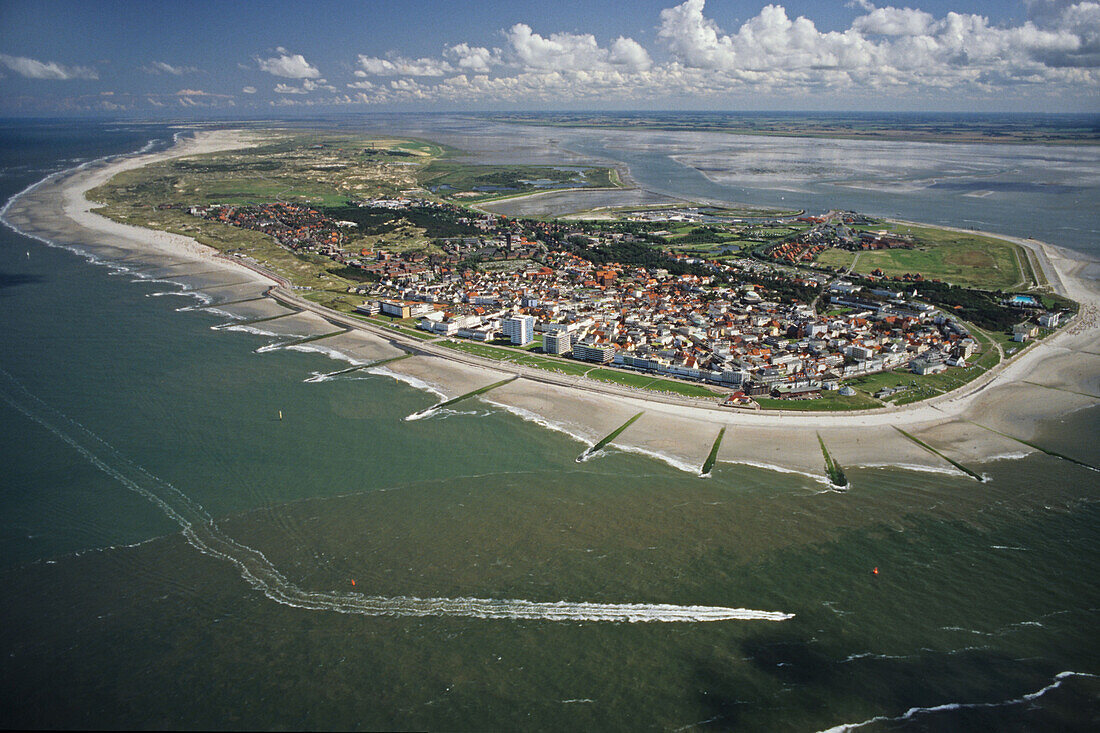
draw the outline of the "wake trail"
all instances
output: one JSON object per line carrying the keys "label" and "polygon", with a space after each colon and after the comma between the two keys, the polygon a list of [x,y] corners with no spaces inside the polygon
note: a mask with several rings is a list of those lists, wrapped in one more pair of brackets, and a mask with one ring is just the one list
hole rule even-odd
{"label": "wake trail", "polygon": [[0,399],[55,436],[100,470],[160,508],[165,515],[180,526],[185,540],[202,554],[222,560],[234,566],[247,584],[277,603],[302,609],[372,616],[394,616],[415,617],[433,616],[569,622],[704,622],[738,620],[784,621],[794,614],[739,608],[635,603],[539,602],[517,599],[387,597],[335,591],[309,591],[290,582],[259,550],[240,543],[223,532],[205,509],[179,489],[136,464],[90,430],[42,401],[5,370],[0,369]]}

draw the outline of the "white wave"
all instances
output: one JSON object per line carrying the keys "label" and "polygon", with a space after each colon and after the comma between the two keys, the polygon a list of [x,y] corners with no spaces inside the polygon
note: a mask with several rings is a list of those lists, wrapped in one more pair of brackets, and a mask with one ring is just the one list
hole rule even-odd
{"label": "white wave", "polygon": [[552,421],[538,414],[522,408],[495,401],[482,395],[482,399],[489,404],[502,409],[526,421],[534,423],[540,426],[566,435],[583,444],[590,446],[595,445],[581,434],[568,428],[565,424]]}
{"label": "white wave", "polygon": [[958,710],[985,709],[1018,705],[1034,701],[1049,692],[1059,687],[1067,679],[1074,677],[1084,677],[1091,678],[1096,676],[1091,674],[1069,671],[1064,671],[1055,676],[1053,681],[1036,692],[1026,694],[1020,697],[993,703],[949,703],[931,707],[912,707],[903,714],[895,717],[879,716],[857,723],[849,723],[833,726],[818,733],[843,733],[880,722],[891,723],[902,722],[912,720],[918,716]]}
{"label": "white wave", "polygon": [[784,473],[800,475],[811,479],[816,482],[832,488],[834,486],[829,479],[822,474],[817,474],[774,464],[742,459],[734,459],[732,460],[720,460],[716,462],[729,463],[748,466],[756,468]]}
{"label": "white wave", "polygon": [[[198,300],[201,304],[206,305],[212,302],[213,298],[207,294],[197,290],[184,289],[179,291],[161,291],[153,293],[149,293],[144,297],[180,296]],[[175,310],[178,312],[189,311],[195,309],[194,305],[180,307]]]}
{"label": "white wave", "polygon": [[185,289],[182,289],[178,291],[159,291],[145,294],[145,297],[155,297],[176,296],[200,298],[209,302],[209,296],[199,292]]}
{"label": "white wave", "polygon": [[[89,553],[100,553],[118,550],[135,548],[164,539],[164,536],[156,536],[128,544],[110,545],[79,550],[70,553],[68,557],[76,558],[81,557]],[[56,564],[56,560],[46,560],[44,564]]]}
{"label": "white wave", "polygon": [[669,454],[631,444],[616,443],[615,447],[623,451],[647,456],[663,462],[679,470],[699,476],[700,466],[691,464],[679,458]]}
{"label": "white wave", "polygon": [[315,353],[324,355],[334,360],[347,362],[350,365],[354,366],[366,363],[355,359],[335,347],[320,345],[315,342],[291,345],[285,347],[286,349],[306,353]]}
{"label": "white wave", "polygon": [[975,629],[969,629],[957,626],[946,626],[941,628],[942,630],[959,632],[982,636],[995,636],[991,633]]}
{"label": "white wave", "polygon": [[398,372],[395,372],[384,366],[378,367],[371,367],[364,370],[368,373],[386,376],[398,381],[403,382],[417,389],[428,392],[437,396],[442,400],[450,399],[447,395],[429,383],[412,376]]}
{"label": "white wave", "polygon": [[867,652],[862,653],[852,654],[839,662],[842,664],[863,659],[892,660],[901,660],[911,658],[907,655],[890,655]]}
{"label": "white wave", "polygon": [[[202,309],[203,312],[215,315],[227,317],[232,319],[243,320],[243,317],[228,311],[223,310],[217,307],[207,307]],[[178,312],[187,312],[200,310],[194,306],[188,306],[175,309]]]}
{"label": "white wave", "polygon": [[334,372],[311,372],[311,376],[303,380],[303,383],[320,383],[335,380],[348,372],[345,370],[339,370]]}
{"label": "white wave", "polygon": [[405,416],[404,421],[408,422],[417,421],[431,417],[437,413],[440,409],[435,405],[434,405],[423,410]]}
{"label": "white wave", "polygon": [[179,286],[181,290],[179,294],[191,290],[191,288],[185,284],[174,280],[143,275],[139,273],[132,273],[135,275],[129,282],[136,283],[161,283]]}
{"label": "white wave", "polygon": [[257,549],[244,545],[225,534],[202,506],[176,488],[118,453],[109,443],[32,395],[12,376],[0,368],[0,398],[67,444],[94,466],[150,501],[181,527],[185,540],[201,553],[231,563],[247,583],[273,601],[297,608],[376,616],[442,616],[515,620],[618,622],[707,622],[737,620],[785,621],[793,614],[742,608],[651,603],[538,602],[519,599],[390,597],[362,595],[344,591],[308,591],[293,584]]}
{"label": "white wave", "polygon": [[1024,551],[1029,551],[1029,548],[1010,546],[996,545],[992,545],[991,549],[1005,550]]}
{"label": "white wave", "polygon": [[893,463],[856,463],[854,467],[867,468],[892,469],[898,469],[948,475],[957,476],[961,475],[968,476],[963,472],[951,466],[944,467],[919,464],[897,462]]}
{"label": "white wave", "polygon": [[[135,157],[151,150],[161,140],[154,138],[147,141],[139,150],[129,153],[113,154],[85,161],[78,165],[54,171],[43,178],[27,186],[10,197],[0,208],[0,223],[22,236],[35,240],[52,247],[65,249],[86,258],[91,264],[108,266],[120,271],[131,271],[130,269],[113,263],[75,245],[62,243],[21,229],[7,219],[7,213],[14,202],[43,185],[57,178],[68,175],[95,165],[126,157]],[[80,160],[75,158],[70,161]]]}
{"label": "white wave", "polygon": [[251,325],[243,324],[227,324],[219,326],[213,326],[211,330],[226,330],[240,332],[269,337],[277,337],[281,335],[274,332],[264,330]]}
{"label": "white wave", "polygon": [[1005,460],[1017,460],[1029,457],[1034,454],[1034,451],[1014,451],[982,457],[975,459],[975,462],[982,463]]}

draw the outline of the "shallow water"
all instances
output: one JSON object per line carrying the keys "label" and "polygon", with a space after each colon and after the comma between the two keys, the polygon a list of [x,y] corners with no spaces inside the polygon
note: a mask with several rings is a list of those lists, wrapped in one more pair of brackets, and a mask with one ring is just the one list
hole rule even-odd
{"label": "shallow water", "polygon": [[[933,143],[753,136],[719,133],[534,127],[497,123],[492,120],[439,115],[413,120],[370,116],[350,124],[374,129],[403,130],[449,143],[492,161],[551,163],[561,159],[618,165],[655,203],[672,198],[823,212],[832,209],[850,209],[870,214],[1035,238],[1093,254],[1100,252],[1100,146]],[[512,200],[493,205],[494,210],[510,215],[555,215],[596,206],[639,203],[643,196],[636,192],[615,195],[594,193]]]}

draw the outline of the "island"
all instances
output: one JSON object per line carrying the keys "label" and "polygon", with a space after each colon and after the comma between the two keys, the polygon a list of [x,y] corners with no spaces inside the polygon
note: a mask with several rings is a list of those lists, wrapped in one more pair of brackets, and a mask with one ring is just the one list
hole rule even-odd
{"label": "island", "polygon": [[[755,209],[692,201],[598,208],[559,218],[514,218],[492,213],[493,201],[551,191],[620,188],[630,184],[620,172],[603,166],[482,165],[431,141],[310,130],[203,131],[169,151],[106,162],[30,192],[7,214],[25,228],[78,225],[112,247],[157,248],[179,258],[179,270],[194,273],[194,262],[218,262],[214,270],[252,275],[247,285],[233,275],[209,307],[239,305],[232,326],[288,326],[289,345],[307,345],[351,362],[331,376],[363,369],[431,387],[445,398],[414,419],[474,397],[573,435],[587,445],[577,460],[588,460],[609,444],[650,454],[704,476],[720,460],[805,472],[837,489],[848,483],[842,466],[895,465],[960,472],[980,480],[982,460],[1046,450],[1003,406],[1005,388],[1034,415],[1063,407],[1076,390],[1045,387],[1027,378],[1035,368],[1072,370],[1075,355],[1094,335],[1095,294],[1072,274],[1083,265],[1063,251],[1031,241],[882,219],[850,211],[811,212]],[[1042,346],[1058,340],[1058,355]]]}

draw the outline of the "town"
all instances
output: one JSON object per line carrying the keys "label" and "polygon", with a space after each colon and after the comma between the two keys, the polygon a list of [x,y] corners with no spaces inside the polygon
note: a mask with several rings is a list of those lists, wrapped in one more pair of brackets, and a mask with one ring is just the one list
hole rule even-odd
{"label": "town", "polygon": [[[807,400],[835,390],[841,396],[855,394],[844,380],[904,368],[919,376],[964,366],[983,347],[961,321],[919,298],[919,276],[874,284],[793,266],[817,248],[835,246],[856,249],[913,246],[906,239],[850,231],[846,224],[865,221],[853,213],[832,224],[823,217],[802,217],[814,227],[766,251],[764,258],[714,259],[653,249],[643,235],[579,222],[515,220],[424,198],[369,199],[337,212],[348,219],[337,219],[320,209],[300,204],[214,205],[190,208],[191,215],[263,232],[293,251],[319,253],[360,275],[348,292],[365,298],[354,310],[366,316],[385,315],[416,323],[418,328],[435,336],[530,348],[536,345],[544,354],[722,387],[728,406],[758,409],[757,399]],[[363,229],[382,232],[391,218],[413,216],[437,235],[430,250],[390,251],[382,247],[355,247],[355,234]],[[1020,342],[1035,336],[1038,329],[1024,322],[1014,332]],[[1058,326],[1057,313],[1039,314],[1045,327]]]}

